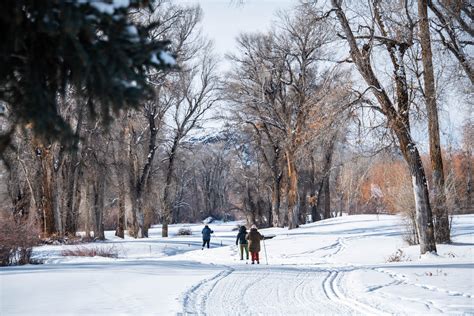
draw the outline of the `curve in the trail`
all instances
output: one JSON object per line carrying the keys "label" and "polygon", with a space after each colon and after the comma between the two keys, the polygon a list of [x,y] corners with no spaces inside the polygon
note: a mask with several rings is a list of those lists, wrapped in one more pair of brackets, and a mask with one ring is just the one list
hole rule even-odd
{"label": "curve in the trail", "polygon": [[352,313],[367,315],[389,315],[389,313],[383,311],[350,297],[346,296],[343,292],[344,285],[342,280],[346,272],[342,270],[331,270],[323,282],[323,288],[325,293],[329,300],[337,304],[344,305],[353,310]]}
{"label": "curve in the trail", "polygon": [[219,281],[229,275],[234,270],[231,268],[227,268],[214,276],[210,278],[203,280],[192,287],[184,294],[182,299],[184,308],[184,315],[204,315],[206,308],[206,302],[212,290]]}
{"label": "curve in the trail", "polygon": [[212,278],[202,281],[183,295],[183,314],[188,315],[312,315],[320,313],[325,314],[384,314],[384,312],[344,295],[342,289],[344,272],[339,270],[311,269],[306,269],[277,266],[273,267],[263,266],[233,266],[226,269]]}

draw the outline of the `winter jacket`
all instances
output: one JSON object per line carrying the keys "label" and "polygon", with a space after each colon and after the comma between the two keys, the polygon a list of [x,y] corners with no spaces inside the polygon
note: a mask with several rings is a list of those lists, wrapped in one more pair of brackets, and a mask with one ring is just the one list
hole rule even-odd
{"label": "winter jacket", "polygon": [[236,239],[236,246],[238,243],[242,244],[246,244],[248,243],[246,237],[247,233],[246,228],[245,226],[241,226],[239,230],[239,232]]}
{"label": "winter jacket", "polygon": [[248,234],[247,234],[246,238],[249,242],[249,251],[252,252],[260,252],[260,240],[264,240],[264,236],[259,233],[256,228],[252,228]]}
{"label": "winter jacket", "polygon": [[211,239],[211,234],[214,232],[206,225],[202,231],[203,240],[206,241]]}

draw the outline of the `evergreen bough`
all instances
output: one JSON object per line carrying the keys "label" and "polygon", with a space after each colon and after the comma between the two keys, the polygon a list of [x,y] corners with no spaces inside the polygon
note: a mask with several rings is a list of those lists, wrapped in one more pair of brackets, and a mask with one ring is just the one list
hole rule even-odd
{"label": "evergreen bough", "polygon": [[[99,115],[107,124],[112,114],[126,107],[137,106],[141,100],[151,96],[152,90],[147,80],[147,73],[154,70],[163,70],[174,66],[174,58],[166,51],[168,42],[151,40],[148,33],[155,25],[142,26],[130,20],[129,11],[145,7],[150,2],[142,0],[1,0],[0,5],[0,104],[7,103],[9,111],[9,119],[14,124],[29,125],[36,136],[48,141],[57,140],[66,142],[74,138],[71,128],[58,113],[58,96],[65,93],[67,87],[72,87],[80,97],[84,98],[90,117]],[[8,135],[2,135],[0,143],[7,144]],[[0,153],[6,148],[1,145]]]}

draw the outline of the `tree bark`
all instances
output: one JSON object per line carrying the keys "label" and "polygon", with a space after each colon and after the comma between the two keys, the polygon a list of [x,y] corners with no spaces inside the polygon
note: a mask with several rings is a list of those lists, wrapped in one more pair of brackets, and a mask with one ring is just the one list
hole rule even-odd
{"label": "tree bark", "polygon": [[164,191],[163,197],[164,205],[163,215],[162,232],[162,237],[168,237],[168,225],[170,224],[172,213],[172,209],[171,192],[170,192],[175,160],[176,153],[179,143],[180,136],[178,132],[175,138],[172,145],[168,159],[168,166]]}
{"label": "tree bark", "polygon": [[311,216],[312,222],[315,222],[321,220],[321,216],[318,212],[318,206],[317,199],[319,199],[320,192],[316,188],[316,169],[315,165],[314,156],[313,154],[310,155],[311,165],[311,181],[310,179],[311,185],[310,203],[311,209]]}
{"label": "tree bark", "polygon": [[279,227],[281,196],[281,173],[280,175],[276,177],[274,175],[273,179],[272,192],[271,201],[271,205],[272,225],[274,227]]}
{"label": "tree bark", "polygon": [[295,162],[295,158],[290,151],[286,151],[287,165],[288,171],[287,169],[288,175],[288,221],[289,219],[288,228],[293,229],[298,227],[298,215],[299,211],[298,192],[298,176]]}
{"label": "tree bark", "polygon": [[[67,172],[68,176],[66,188],[66,201],[65,218],[66,216],[65,225],[65,233],[71,236],[75,236],[77,229],[78,206],[76,205],[79,200],[77,196],[81,194],[78,188],[79,184],[79,178],[82,174],[81,170],[82,166],[80,162],[81,150],[83,143],[79,148],[79,142],[77,141],[75,145],[78,146],[77,150],[73,150],[70,154],[69,161],[67,165],[68,170]],[[78,139],[82,131],[83,114],[83,109],[81,106],[78,110],[78,121],[77,121],[75,134]]]}
{"label": "tree bark", "polygon": [[388,95],[376,77],[370,61],[370,52],[363,50],[359,50],[356,40],[348,21],[340,5],[340,2],[336,0],[331,0],[332,6],[336,13],[339,22],[343,30],[350,48],[350,53],[353,61],[356,65],[359,72],[373,92],[381,108],[380,110],[386,118],[390,129],[394,132],[399,142],[400,149],[408,165],[411,174],[416,206],[417,229],[420,237],[420,250],[421,254],[428,252],[436,252],[436,245],[435,241],[432,214],[424,169],[419,153],[411,137],[409,127],[406,122],[408,114],[407,108],[408,104],[399,104],[397,108],[403,112],[398,113],[392,103]]}
{"label": "tree bark", "polygon": [[330,218],[331,218],[331,206],[330,187],[330,178],[328,174],[324,179],[323,184],[323,192],[324,198],[323,211],[324,217],[325,219]]}
{"label": "tree bark", "polygon": [[137,238],[143,238],[148,237],[148,231],[149,227],[145,221],[144,204],[143,202],[149,175],[153,162],[154,156],[156,152],[156,139],[158,131],[155,122],[155,117],[157,113],[157,106],[155,105],[149,112],[147,115],[149,126],[150,134],[147,159],[142,172],[140,176],[137,180],[135,186],[135,193],[133,207],[135,208],[134,211],[137,227]]}
{"label": "tree bark", "polygon": [[53,162],[52,155],[50,151],[50,147],[45,146],[41,144],[37,144],[35,147],[36,156],[39,160],[40,166],[38,178],[40,180],[38,184],[39,186],[40,200],[38,201],[39,205],[39,209],[42,226],[43,237],[49,237],[57,233],[55,225],[56,221],[55,218],[55,214],[53,206],[53,184],[54,179],[53,170]]}
{"label": "tree bark", "polygon": [[94,237],[99,240],[105,240],[105,235],[104,231],[103,218],[105,199],[105,192],[106,176],[101,172],[97,172],[97,177],[93,186],[93,199],[94,221]]}
{"label": "tree bark", "polygon": [[418,14],[420,19],[419,23],[420,29],[419,35],[421,44],[424,82],[424,91],[428,117],[430,152],[430,158],[433,175],[432,196],[434,201],[433,206],[435,237],[437,242],[444,243],[450,242],[450,228],[448,211],[446,203],[445,186],[445,181],[440,141],[438,115],[438,111],[436,101],[436,92],[432,57],[430,33],[427,9],[428,0],[418,0]]}

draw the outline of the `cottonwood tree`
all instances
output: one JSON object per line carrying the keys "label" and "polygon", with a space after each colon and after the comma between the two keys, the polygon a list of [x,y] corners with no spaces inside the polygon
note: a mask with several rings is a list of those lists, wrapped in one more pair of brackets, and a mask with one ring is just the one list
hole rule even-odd
{"label": "cottonwood tree", "polygon": [[[143,107],[139,111],[135,111],[129,114],[133,117],[129,122],[127,127],[129,144],[129,167],[130,175],[129,180],[132,205],[132,217],[130,231],[132,235],[140,238],[147,237],[150,223],[146,218],[147,216],[145,208],[150,209],[148,204],[146,208],[144,203],[152,198],[146,194],[151,191],[151,187],[156,154],[159,147],[158,136],[162,131],[166,113],[173,107],[182,102],[183,95],[175,92],[183,88],[183,82],[178,79],[184,77],[186,62],[202,48],[195,43],[197,32],[197,27],[202,15],[201,9],[197,6],[184,6],[176,5],[169,1],[158,1],[148,10],[137,11],[132,18],[150,29],[149,34],[154,41],[161,41],[166,38],[172,41],[170,48],[181,68],[171,73],[160,71],[152,71],[147,74],[149,83],[153,86],[155,96],[143,103]],[[142,124],[135,121],[140,116],[139,121],[143,120]]]}
{"label": "cottonwood tree", "polygon": [[428,17],[428,0],[418,0],[419,36],[422,53],[424,88],[424,97],[426,104],[428,119],[428,125],[430,149],[430,158],[432,170],[432,193],[434,207],[433,207],[435,231],[435,237],[437,242],[450,242],[450,227],[448,211],[446,203],[445,186],[445,181],[441,149],[438,114],[437,101],[436,103],[437,95],[435,85],[435,79],[433,65],[433,56],[431,46],[431,42],[430,25]]}
{"label": "cottonwood tree", "polygon": [[293,15],[282,14],[277,30],[264,34],[242,34],[238,39],[239,54],[230,55],[230,59],[235,65],[235,69],[230,75],[228,86],[229,99],[237,105],[235,115],[236,119],[251,126],[255,134],[257,143],[266,164],[272,175],[272,216],[274,225],[281,225],[283,218],[280,213],[280,201],[281,181],[285,180],[284,198],[288,208],[286,216],[290,228],[297,228],[299,214],[298,171],[297,160],[301,150],[317,131],[318,114],[315,110],[328,100],[339,83],[336,79],[338,71],[326,71],[320,61],[325,53],[324,46],[330,42],[331,31],[328,25],[318,17],[307,13],[304,7],[299,7]]}
{"label": "cottonwood tree", "polygon": [[[400,149],[408,165],[413,181],[413,187],[416,203],[416,210],[417,228],[420,239],[420,252],[423,254],[427,252],[436,252],[432,214],[425,172],[418,149],[411,135],[409,117],[410,108],[408,83],[406,77],[404,56],[407,50],[413,43],[413,24],[410,18],[409,9],[404,4],[400,7],[403,11],[398,11],[400,18],[399,23],[400,29],[395,29],[393,24],[387,26],[386,16],[387,12],[378,0],[368,3],[372,13],[369,17],[369,24],[359,17],[354,20],[348,15],[349,9],[343,6],[340,0],[332,0],[331,4],[344,39],[349,46],[350,60],[354,64],[370,90],[377,100],[378,105],[377,110],[387,119],[387,125],[397,137]],[[375,51],[380,52],[384,51],[389,57],[393,71],[393,83],[395,87],[395,97],[391,98],[387,91],[383,86],[378,71],[374,66],[373,54]],[[360,27],[351,26],[351,22],[358,23]],[[385,50],[377,50],[378,46]]]}
{"label": "cottonwood tree", "polygon": [[168,226],[171,222],[173,210],[171,188],[176,159],[183,141],[192,131],[200,127],[205,119],[205,115],[215,104],[218,99],[216,94],[218,87],[218,78],[216,72],[216,62],[215,58],[212,54],[212,46],[208,41],[203,41],[199,50],[194,52],[187,52],[196,58],[194,59],[190,58],[188,62],[181,64],[181,71],[177,73],[171,89],[167,91],[172,99],[172,104],[167,114],[166,122],[169,127],[166,148],[166,156],[165,179],[163,192],[162,231],[162,237],[168,237]]}

